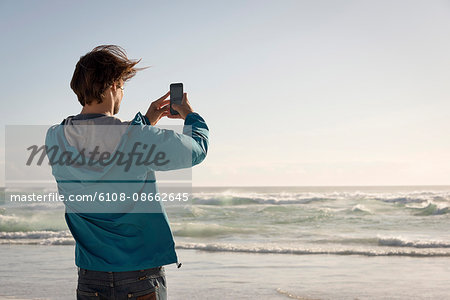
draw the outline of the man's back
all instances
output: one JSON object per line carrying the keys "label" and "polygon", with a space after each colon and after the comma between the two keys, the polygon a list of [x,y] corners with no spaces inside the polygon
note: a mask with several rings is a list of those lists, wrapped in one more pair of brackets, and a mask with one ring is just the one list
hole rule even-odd
{"label": "man's back", "polygon": [[[59,125],[54,126],[48,131],[46,144],[49,149],[57,144],[60,153],[48,153],[57,157],[67,150],[78,151],[73,157],[84,151],[84,164],[77,164],[53,167],[53,173],[58,183],[59,192],[68,199],[71,195],[95,196],[94,202],[67,202],[65,217],[68,225],[76,241],[76,265],[86,269],[101,271],[126,271],[150,268],[177,262],[173,238],[164,208],[159,201],[144,202],[136,200],[136,195],[158,193],[154,170],[171,170],[189,167],[202,161],[206,155],[208,139],[208,129],[203,119],[197,113],[192,113],[185,121],[185,131],[193,134],[199,142],[190,136],[156,128],[146,123],[145,118],[139,112],[131,122],[122,122],[115,117],[100,115],[81,115],[67,118]],[[87,154],[93,153],[93,148],[97,148],[97,155],[108,152],[113,156],[116,152],[129,154],[137,143],[141,145],[154,145],[157,152],[165,154],[166,165],[138,165],[135,159],[126,172],[126,165],[121,165],[116,161],[110,161],[102,166],[98,158],[89,163]],[[102,196],[122,198],[123,202],[119,200],[114,203],[99,200]],[[93,142],[89,135],[100,136],[96,131],[114,133],[107,134]],[[111,131],[106,127],[108,123],[117,129]],[[68,142],[77,141],[75,147]]]}

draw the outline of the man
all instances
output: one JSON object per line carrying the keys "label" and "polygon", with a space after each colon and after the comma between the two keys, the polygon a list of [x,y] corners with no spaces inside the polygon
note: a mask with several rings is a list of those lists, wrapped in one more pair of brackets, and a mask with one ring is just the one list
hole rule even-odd
{"label": "man", "polygon": [[[76,242],[75,253],[75,262],[78,267],[77,299],[167,299],[167,292],[164,265],[175,263],[180,267],[176,253],[173,237],[164,208],[159,200],[143,204],[142,200],[148,200],[158,193],[154,171],[164,171],[191,167],[203,161],[207,154],[209,130],[203,118],[192,110],[185,92],[181,104],[171,106],[180,114],[171,116],[169,105],[169,92],[151,104],[145,115],[138,112],[132,121],[125,122],[113,116],[118,113],[124,93],[124,83],[133,77],[139,69],[134,67],[139,61],[129,60],[121,48],[114,45],[102,45],[81,57],[76,66],[71,83],[71,87],[83,107],[80,114],[66,118],[58,125],[54,125],[48,130],[46,140],[47,153],[60,194],[65,196],[65,220]],[[154,127],[162,117],[184,119],[183,134]],[[71,197],[82,201],[66,201]],[[90,201],[84,202],[84,196],[89,196]],[[142,162],[144,156],[147,160]]]}

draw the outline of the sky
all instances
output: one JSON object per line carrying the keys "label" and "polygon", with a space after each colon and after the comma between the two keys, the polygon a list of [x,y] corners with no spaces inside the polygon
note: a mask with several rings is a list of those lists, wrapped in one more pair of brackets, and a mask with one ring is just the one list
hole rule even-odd
{"label": "sky", "polygon": [[[281,1],[98,1],[23,1],[1,0],[0,5],[1,68],[0,167],[4,169],[5,125],[52,125],[82,110],[69,84],[79,57],[101,44],[115,44],[124,48],[129,58],[142,59],[138,66],[151,66],[125,84],[124,96],[118,117],[130,121],[138,111],[145,113],[150,103],[167,92],[171,82],[182,82],[192,107],[204,118],[210,128],[210,149],[205,161],[193,169],[193,186],[259,186],[446,185],[450,183],[450,14],[450,1],[435,0],[357,1],[345,0]],[[163,119],[161,125],[182,124],[181,120]],[[6,182],[2,171],[0,186]]]}

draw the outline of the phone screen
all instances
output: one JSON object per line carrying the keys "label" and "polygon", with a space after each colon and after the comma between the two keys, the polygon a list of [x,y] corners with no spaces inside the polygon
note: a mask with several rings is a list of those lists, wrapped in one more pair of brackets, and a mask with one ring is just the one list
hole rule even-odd
{"label": "phone screen", "polygon": [[172,115],[174,115],[178,114],[178,112],[172,109],[172,103],[179,104],[181,104],[183,95],[183,84],[181,83],[174,83],[170,85],[170,110]]}

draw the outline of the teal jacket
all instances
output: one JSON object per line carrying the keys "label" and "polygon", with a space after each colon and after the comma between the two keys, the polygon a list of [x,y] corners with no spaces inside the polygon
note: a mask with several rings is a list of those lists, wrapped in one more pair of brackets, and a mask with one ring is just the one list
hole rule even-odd
{"label": "teal jacket", "polygon": [[[198,164],[205,159],[208,149],[209,128],[203,118],[198,113],[190,113],[185,120],[182,134],[173,131],[152,126],[147,118],[138,112],[133,120],[126,126],[116,127],[123,128],[117,141],[115,152],[130,153],[136,145],[151,144],[156,147],[153,154],[161,152],[164,157],[160,156],[159,163],[147,164],[140,164],[135,161],[127,170],[125,164],[113,163],[113,158],[103,159],[103,165],[100,158],[93,159],[91,164],[87,163],[87,153],[74,146],[74,140],[83,140],[89,136],[93,136],[93,126],[85,132],[77,131],[69,136],[67,132],[68,125],[74,125],[77,116],[68,117],[61,124],[50,127],[47,133],[45,142],[48,156],[52,167],[52,173],[57,182],[59,194],[64,196],[66,200],[72,196],[89,195],[95,201],[65,201],[65,220],[76,242],[75,251],[75,265],[90,270],[119,272],[145,269],[174,263],[178,263],[173,236],[163,204],[159,201],[134,201],[133,197],[138,198],[142,193],[146,195],[159,192],[155,177],[155,171],[165,171],[188,168]],[[107,194],[122,197],[124,201],[107,202],[99,200],[101,193],[105,201]],[[63,160],[64,152],[73,154],[71,163],[63,163],[71,160]],[[106,135],[95,138],[100,143],[112,140]],[[104,115],[92,115],[88,117],[98,120],[109,119]]]}

